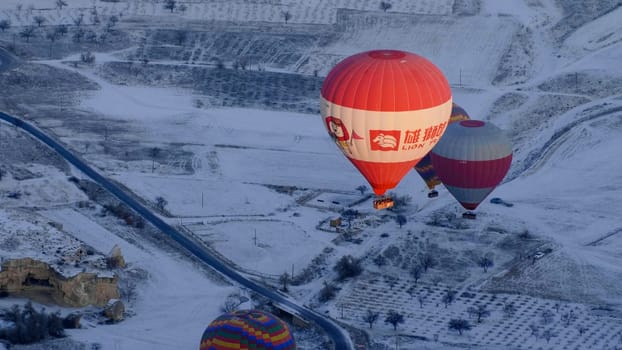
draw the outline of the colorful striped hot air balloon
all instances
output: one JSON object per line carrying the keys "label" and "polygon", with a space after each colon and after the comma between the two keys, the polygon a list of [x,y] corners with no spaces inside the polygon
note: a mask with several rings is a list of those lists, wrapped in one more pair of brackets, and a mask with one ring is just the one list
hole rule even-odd
{"label": "colorful striped hot air balloon", "polygon": [[[438,192],[433,188],[442,183],[436,174],[431,160],[430,153],[428,153],[414,166],[415,170],[425,182],[429,190],[428,197],[433,198],[438,196]],[[450,117],[449,124],[456,122],[471,119],[464,109],[455,103],[453,103]]]}
{"label": "colorful striped hot air balloon", "polygon": [[257,310],[240,310],[222,315],[211,322],[203,334],[200,345],[200,350],[229,350],[233,349],[250,350],[296,350],[296,345],[288,326],[284,322],[268,312]]}
{"label": "colorful striped hot air balloon", "polygon": [[422,157],[430,151],[443,134],[448,123],[452,104],[451,90],[442,72],[427,59],[409,52],[394,50],[374,50],[353,55],[338,63],[328,74],[321,89],[320,107],[322,120],[329,134],[343,153],[368,181],[377,196],[383,196],[387,190],[394,188]]}
{"label": "colorful striped hot air balloon", "polygon": [[[512,146],[508,137],[497,127],[491,123],[478,120],[467,120],[449,125],[444,136],[434,148],[431,153],[432,164],[439,178],[448,190],[466,210],[474,210],[494,189],[503,179],[509,170],[512,159]],[[468,212],[463,216],[471,218],[475,217],[473,213]]]}

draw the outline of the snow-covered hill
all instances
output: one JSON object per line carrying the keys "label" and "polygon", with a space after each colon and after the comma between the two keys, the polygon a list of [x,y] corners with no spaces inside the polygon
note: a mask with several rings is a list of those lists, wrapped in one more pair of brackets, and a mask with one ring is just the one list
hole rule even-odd
{"label": "snow-covered hill", "polygon": [[[32,1],[32,7],[22,1],[2,0],[0,18],[10,19],[12,26],[0,35],[0,42],[23,56],[15,69],[0,73],[0,84],[7,86],[0,107],[24,115],[63,141],[104,172],[150,202],[165,197],[168,220],[188,228],[246,273],[277,285],[274,276],[290,272],[305,282],[290,288],[293,297],[355,327],[367,328],[360,316],[369,308],[383,313],[399,305],[409,319],[396,331],[380,321],[367,333],[379,349],[394,345],[398,334],[402,347],[439,349],[471,347],[491,349],[562,348],[615,348],[622,325],[622,257],[618,251],[622,240],[622,204],[622,164],[616,154],[622,146],[622,33],[619,1],[521,0],[389,1],[393,6],[384,13],[376,1],[187,1],[185,10],[165,10],[161,1],[114,1],[68,0],[69,7],[55,10],[53,1]],[[413,198],[405,213],[408,221],[401,229],[391,217],[373,211],[368,201],[353,206],[365,216],[352,224],[361,231],[350,240],[340,238],[327,224],[345,205],[363,198],[356,188],[365,181],[330,142],[315,110],[322,77],[343,57],[372,48],[396,48],[420,53],[439,65],[451,83],[455,102],[465,108],[472,118],[489,120],[505,130],[514,143],[514,160],[506,181],[492,194],[514,204],[512,208],[482,202],[476,221],[461,221],[459,204],[441,187],[439,199],[427,200],[422,180],[413,171],[394,191]],[[103,327],[73,331],[72,337],[110,349],[197,348],[200,329],[218,314],[218,307],[233,289],[210,281],[202,273],[189,272],[213,299],[203,300],[187,281],[178,290],[162,289],[170,273],[184,280],[183,269],[193,266],[146,243],[134,253],[134,265],[153,274],[131,307],[136,315],[116,327],[124,336],[114,336]],[[65,176],[57,171],[44,171],[52,180],[45,182],[39,175],[20,180],[13,175],[0,180],[0,190],[31,188],[29,196],[18,199],[0,198],[0,204],[27,211],[55,205],[38,213],[66,223],[68,233],[106,252],[117,229],[100,227],[70,207],[84,196],[68,185],[48,186]],[[362,259],[365,271],[360,279],[344,282],[335,300],[322,305],[316,301],[323,282],[334,280],[333,264],[347,253]],[[437,300],[420,308],[407,290],[414,282],[409,273],[420,253],[435,252],[440,262],[421,278],[418,290]],[[476,303],[475,298],[489,307],[493,316],[462,336],[446,329],[448,318],[469,317],[465,307]],[[560,311],[552,323],[541,323],[541,312],[562,303],[561,309],[582,313],[571,326],[564,326]],[[74,20],[81,13],[98,40],[76,43],[71,39]],[[47,20],[28,44],[19,34],[39,14]],[[446,311],[439,299],[448,287],[466,293]],[[69,35],[51,43],[44,32],[61,23],[69,24]],[[520,316],[512,321],[501,316],[504,301],[520,302]],[[69,224],[78,220],[100,228],[92,230],[111,237],[108,243]],[[20,157],[11,174],[43,172]],[[492,256],[496,264],[485,274],[476,263],[482,255]],[[557,334],[548,340],[533,335],[530,325]],[[299,330],[302,348],[313,349],[313,336]],[[80,64],[80,53],[94,51],[95,65]],[[101,37],[109,17],[115,15],[120,19],[112,31]],[[382,254],[390,263],[378,267],[373,261]],[[364,287],[376,298],[363,305]],[[122,236],[129,248],[140,237]],[[550,249],[540,260],[530,258],[543,249]],[[101,24],[91,24],[94,6]],[[587,324],[599,325],[586,332],[580,327]],[[187,321],[189,328],[170,327]],[[49,166],[50,160],[32,160]],[[283,12],[292,16],[285,24]]]}

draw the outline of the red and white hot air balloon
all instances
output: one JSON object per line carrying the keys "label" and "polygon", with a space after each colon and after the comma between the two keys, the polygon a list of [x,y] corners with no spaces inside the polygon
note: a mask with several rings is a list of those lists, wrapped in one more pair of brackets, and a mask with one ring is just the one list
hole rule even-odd
{"label": "red and white hot air balloon", "polygon": [[[429,190],[428,194],[428,198],[434,198],[438,196],[438,192],[433,188],[442,183],[436,174],[431,160],[430,153],[428,153],[420,160],[415,167],[415,170],[425,182]],[[465,120],[469,120],[470,118],[466,111],[461,107],[454,103],[452,109],[449,121],[449,124]]]}
{"label": "red and white hot air balloon", "polygon": [[[443,73],[430,61],[413,53],[395,50],[374,50],[353,55],[339,62],[328,74],[321,89],[320,111],[323,122],[329,134],[343,153],[368,181],[377,196],[383,196],[387,190],[394,188],[419,160],[429,152],[439,140],[446,129],[452,108],[451,90]],[[379,200],[374,203],[376,208],[388,207],[393,203],[389,200]]]}
{"label": "red and white hot air balloon", "polygon": [[[450,124],[443,137],[432,150],[430,154],[435,172],[447,189],[466,210],[474,210],[494,189],[503,179],[509,170],[512,159],[512,146],[510,141],[503,131],[491,123],[478,120],[467,120]],[[475,214],[468,212],[463,216],[474,219]]]}

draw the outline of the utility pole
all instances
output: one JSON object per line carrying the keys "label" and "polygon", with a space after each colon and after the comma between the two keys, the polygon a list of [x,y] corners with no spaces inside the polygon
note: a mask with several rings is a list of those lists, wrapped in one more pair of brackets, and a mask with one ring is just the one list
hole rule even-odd
{"label": "utility pole", "polygon": [[202,192],[201,195],[201,206],[203,209],[204,205],[204,192]]}
{"label": "utility pole", "polygon": [[462,87],[462,70],[460,67],[459,72],[459,86]]}
{"label": "utility pole", "polygon": [[257,239],[256,228],[254,231],[254,245],[257,246]]}
{"label": "utility pole", "polygon": [[578,92],[578,72],[575,72],[575,91]]}

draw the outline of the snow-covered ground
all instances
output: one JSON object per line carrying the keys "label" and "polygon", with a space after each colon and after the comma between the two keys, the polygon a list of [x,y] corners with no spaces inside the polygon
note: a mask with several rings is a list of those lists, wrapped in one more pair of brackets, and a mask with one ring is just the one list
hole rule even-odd
{"label": "snow-covered ground", "polygon": [[[407,213],[408,222],[403,228],[373,212],[368,200],[355,207],[375,224],[353,223],[362,230],[359,243],[339,241],[325,221],[336,218],[345,201],[364,197],[355,189],[366,182],[332,144],[317,115],[255,109],[194,107],[198,92],[177,88],[114,85],[99,76],[97,66],[117,59],[115,55],[96,52],[96,68],[69,65],[54,59],[40,63],[76,72],[101,86],[97,91],[84,93],[77,109],[97,117],[112,127],[119,123],[129,131],[108,136],[160,149],[164,156],[121,160],[97,147],[108,140],[101,129],[96,132],[37,119],[99,169],[150,202],[166,198],[167,220],[189,229],[249,275],[272,277],[293,270],[296,276],[315,259],[322,277],[292,289],[292,296],[316,308],[361,329],[368,328],[361,316],[369,308],[382,314],[370,333],[372,340],[390,347],[401,341],[401,348],[460,348],[462,344],[484,349],[614,348],[620,344],[622,292],[620,198],[622,194],[622,165],[616,154],[622,146],[622,92],[616,86],[622,77],[619,8],[576,29],[562,42],[553,42],[550,30],[564,15],[554,1],[482,1],[480,12],[473,16],[450,16],[455,1],[395,1],[387,14],[379,10],[375,1],[314,2],[261,1],[195,2],[184,12],[167,13],[160,3],[147,1],[98,2],[100,14],[122,13],[126,16],[157,16],[165,20],[197,19],[248,20],[283,25],[282,10],[293,14],[289,24],[335,24],[338,8],[343,8],[343,31],[329,44],[309,49],[307,64],[325,73],[343,56],[377,47],[402,48],[425,55],[441,67],[452,83],[454,98],[475,119],[488,119],[507,131],[514,139],[514,162],[507,181],[492,194],[515,204],[510,208],[483,202],[475,222],[465,222],[467,229],[447,229],[425,225],[436,212],[460,214],[462,210],[442,187],[438,199],[427,200],[423,183],[416,173],[408,174],[394,192],[413,197]],[[72,206],[85,196],[68,182],[61,171],[33,166],[28,171],[46,175],[28,179],[3,178],[0,182],[2,193],[16,189],[29,194],[18,199],[0,197],[1,208],[37,208],[38,214],[63,224],[63,231],[106,254],[114,244],[120,245],[131,266],[149,271],[149,278],[138,289],[133,316],[115,326],[95,326],[70,332],[73,339],[102,344],[105,349],[195,349],[204,327],[220,313],[219,305],[238,288],[217,282],[188,261],[149,242],[121,237]],[[436,244],[465,264],[464,256],[493,252],[496,264],[486,275],[476,265],[456,267],[455,273],[437,266],[418,283],[429,299],[423,307],[406,290],[414,283],[406,270],[395,266],[389,272],[400,280],[394,287],[370,272],[360,280],[344,283],[335,301],[320,306],[316,295],[324,280],[331,281],[334,262],[346,253],[362,258],[372,272],[371,257],[402,241],[409,231],[427,246]],[[543,245],[553,249],[541,259],[515,262],[520,248],[503,249],[506,236],[516,236],[525,229]],[[462,336],[446,329],[449,318],[469,316],[465,310],[477,301],[487,305],[493,314]],[[71,1],[68,10],[40,10],[55,7],[52,2],[35,1],[35,10],[46,14],[49,22],[71,22],[70,16],[94,5],[91,0]],[[0,11],[15,24],[27,22],[27,5],[17,12],[18,1],[2,0]],[[406,322],[395,331],[382,320],[390,307],[406,312]],[[437,305],[446,287],[469,293],[450,306]],[[3,212],[4,225],[25,226],[30,219]],[[541,313],[557,304],[562,304],[551,323],[542,323]],[[503,318],[502,304],[514,301],[518,317]],[[579,316],[566,327],[560,316],[572,309]],[[166,154],[171,145],[180,145],[184,155]],[[531,323],[537,325],[539,337],[532,335]],[[504,230],[505,236],[490,231],[491,227]],[[549,329],[553,336],[547,341],[542,334]],[[438,286],[433,276],[442,276]]]}

